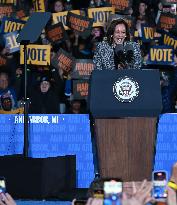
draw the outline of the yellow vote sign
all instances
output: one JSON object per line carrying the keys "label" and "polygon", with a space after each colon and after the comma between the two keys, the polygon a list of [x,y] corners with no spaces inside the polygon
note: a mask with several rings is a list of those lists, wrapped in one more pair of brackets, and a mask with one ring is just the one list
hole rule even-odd
{"label": "yellow vote sign", "polygon": [[109,18],[110,14],[115,14],[115,7],[103,7],[101,8],[89,8],[88,11],[88,16],[89,18],[93,18],[94,19],[93,26],[94,27],[100,26],[104,26],[105,23],[107,23]]}
{"label": "yellow vote sign", "polygon": [[1,33],[7,33],[15,31],[17,31],[21,30],[24,26],[26,22],[24,21],[12,18],[5,17],[2,19],[1,26]]}
{"label": "yellow vote sign", "polygon": [[45,12],[45,4],[44,0],[33,0],[34,10],[37,12]]}
{"label": "yellow vote sign", "polygon": [[[66,24],[66,20],[68,12],[68,11],[64,11],[64,12],[53,13],[53,24],[58,24],[56,23],[62,22],[65,30],[69,30],[69,28]],[[80,10],[74,10],[70,11],[71,12],[75,14],[80,15]]]}
{"label": "yellow vote sign", "polygon": [[152,27],[147,26],[143,25],[142,27],[141,25],[142,37],[143,42],[148,42],[154,40],[155,29]]}
{"label": "yellow vote sign", "polygon": [[[27,46],[27,64],[40,65],[50,65],[50,54],[51,46],[49,45],[36,45],[32,44]],[[24,64],[24,47],[22,44],[20,47],[20,64]]]}
{"label": "yellow vote sign", "polygon": [[154,64],[167,65],[172,65],[174,61],[174,52],[173,48],[172,48],[168,46],[155,46],[150,48],[149,58],[149,62]]}
{"label": "yellow vote sign", "polygon": [[165,45],[172,46],[176,51],[177,47],[177,38],[176,37],[171,35],[168,33],[164,32],[163,35],[163,44]]}

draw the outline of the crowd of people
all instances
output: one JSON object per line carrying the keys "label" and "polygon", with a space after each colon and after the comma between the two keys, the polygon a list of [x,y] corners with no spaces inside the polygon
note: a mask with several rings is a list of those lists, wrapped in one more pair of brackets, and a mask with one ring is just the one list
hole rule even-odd
{"label": "crowd of people", "polygon": [[[160,45],[160,41],[154,39],[149,42],[143,42],[141,38],[142,34],[141,25],[145,25],[156,29],[160,16],[161,12],[171,13],[175,14],[175,9],[174,4],[164,6],[163,1],[158,0],[154,1],[138,0],[133,0],[132,5],[125,14],[118,11],[115,12],[116,14],[123,15],[125,19],[121,18],[113,19],[111,23],[107,23],[103,26],[92,27],[90,34],[86,39],[74,30],[65,30],[69,38],[64,41],[52,43],[47,39],[45,31],[42,33],[37,43],[40,44],[51,44],[51,58],[53,58],[61,48],[72,55],[76,59],[92,59],[96,69],[132,69],[155,68],[159,68],[161,72],[161,78],[160,82],[161,86],[163,108],[162,113],[169,112],[175,112],[176,94],[177,85],[176,72],[177,59],[175,54],[173,65],[149,65],[146,63],[149,55],[149,50],[152,45]],[[28,75],[27,84],[27,91],[29,99],[29,113],[36,113],[46,114],[57,113],[88,113],[86,96],[79,98],[75,97],[72,84],[73,80],[71,76],[72,70],[68,71],[64,71],[60,67],[56,68],[52,64],[48,66],[28,65],[27,73]],[[0,66],[0,103],[1,113],[11,113],[18,108],[23,107],[24,95],[24,69],[20,62],[20,57],[19,52],[10,53],[3,40],[3,35],[1,32],[0,37],[0,57],[6,60],[5,64]],[[71,1],[57,0],[45,1],[46,11],[54,13],[73,10],[75,7]],[[88,8],[93,8],[105,7],[109,5],[106,0],[90,0],[89,5],[87,8],[81,8],[77,5],[81,15],[88,16]],[[23,9],[30,14],[35,11],[32,1],[16,0],[15,5],[16,9]],[[127,24],[125,16],[132,17],[132,28]],[[120,45],[123,45],[123,53],[120,52]],[[132,52],[125,52],[132,47]],[[52,24],[52,20],[46,25],[49,26]],[[4,15],[0,14],[1,20]],[[159,31],[156,34],[161,35]],[[165,29],[166,33],[169,30]]]}
{"label": "crowd of people", "polygon": [[[127,14],[116,11],[119,17],[115,18],[103,26],[92,27],[88,36],[84,38],[76,30],[65,30],[68,36],[67,40],[59,42],[50,42],[45,32],[42,33],[37,43],[43,45],[51,44],[51,59],[55,57],[60,48],[70,54],[76,59],[93,59],[94,69],[100,70],[107,69],[111,70],[118,69],[145,69],[149,68],[160,69],[161,77],[160,81],[163,107],[162,113],[171,112],[175,112],[176,95],[177,87],[177,57],[174,49],[174,61],[172,65],[167,65],[159,64],[157,65],[147,64],[147,60],[149,56],[150,47],[156,45],[161,45],[161,40],[154,39],[148,42],[143,42],[142,37],[142,25],[148,26],[156,30],[160,16],[162,12],[176,14],[175,8],[174,4],[164,5],[162,0],[133,0],[132,7],[129,8]],[[29,99],[29,113],[34,114],[55,114],[60,113],[75,114],[88,113],[86,97],[82,99],[75,96],[73,91],[72,82],[73,80],[71,76],[72,70],[66,71],[59,67],[57,69],[53,64],[46,66],[32,65],[28,65],[27,74],[27,95]],[[2,32],[0,35],[0,55],[7,63],[0,65],[0,113],[11,113],[20,112],[19,108],[23,107],[25,89],[24,82],[25,74],[23,66],[20,63],[20,52],[10,53],[9,48],[5,46]],[[122,202],[123,205],[143,205],[154,200],[151,195],[153,184],[147,184],[146,180],[139,189],[134,186],[132,196],[123,195]],[[56,0],[45,1],[46,11],[56,13],[75,9],[72,1]],[[87,8],[79,8],[81,16],[88,16],[88,8],[99,8],[109,6],[106,0],[90,0]],[[32,1],[16,0],[14,6],[18,9],[23,9],[30,14],[34,12],[34,6]],[[176,194],[176,190],[172,187],[168,187],[167,205],[177,205]],[[12,197],[7,193],[1,194],[0,205],[17,205]],[[87,202],[87,205],[103,204],[103,199],[95,199],[91,193]],[[177,165],[175,164],[172,172],[171,181],[177,186]],[[133,19],[131,29],[126,20],[126,16]],[[52,20],[48,22],[47,27],[52,26]],[[161,31],[157,30],[156,34],[161,37]],[[0,13],[1,21],[4,15]],[[163,31],[169,33],[168,28]],[[174,38],[177,34],[173,33]]]}
{"label": "crowd of people", "polygon": [[[162,12],[176,14],[175,8],[174,4],[164,5],[162,0],[132,0],[132,6],[128,8],[128,12],[124,13],[116,10],[115,13],[119,15],[102,26],[93,26],[88,36],[84,37],[75,30],[65,30],[69,39],[58,42],[52,42],[48,39],[45,31],[43,31],[37,43],[43,45],[51,44],[51,59],[55,57],[60,48],[70,54],[76,59],[93,59],[94,69],[100,70],[107,69],[111,70],[116,69],[145,69],[149,68],[160,69],[161,77],[159,84],[161,85],[162,98],[163,108],[162,112],[174,112],[175,108],[177,84],[177,55],[174,56],[174,61],[172,65],[148,65],[147,61],[149,54],[150,47],[154,45],[161,45],[161,40],[154,39],[148,42],[143,42],[142,37],[142,24],[155,29],[158,36],[161,36],[161,31],[156,30]],[[34,114],[55,114],[60,113],[75,114],[88,113],[86,99],[77,98],[73,92],[72,81],[72,70],[66,71],[59,67],[57,68],[52,64],[47,66],[31,65],[27,65],[27,95],[29,99],[29,113]],[[23,108],[25,88],[24,83],[25,74],[23,65],[20,64],[20,51],[11,53],[9,49],[5,44],[2,32],[0,35],[0,58],[5,59],[5,63],[0,65],[0,113],[10,113],[21,112],[20,108]],[[88,16],[88,8],[100,8],[110,6],[107,0],[92,0],[88,1],[88,7],[82,8],[78,4],[76,8],[72,1],[58,0],[46,0],[45,5],[46,11],[54,13],[79,9],[82,16]],[[138,190],[135,185],[131,196],[124,195],[122,202],[123,205],[143,205],[153,200],[151,196],[151,191],[154,185],[147,184],[146,180]],[[14,5],[17,10],[23,9],[29,15],[36,11],[32,1],[20,0],[16,0]],[[16,204],[12,197],[7,193],[1,194],[0,205],[14,205]],[[167,205],[176,205],[176,190],[170,187],[168,189]],[[94,199],[93,194],[90,194],[86,205],[94,205],[103,203],[103,199]],[[171,179],[177,186],[177,165],[175,164],[173,168]],[[126,17],[132,18],[132,22],[131,29],[126,20]],[[47,23],[46,28],[52,26],[52,20]],[[4,16],[0,12],[0,21]],[[165,29],[165,32],[169,33],[169,29]],[[173,33],[174,38],[177,34]]]}
{"label": "crowd of people", "polygon": [[[119,205],[144,205],[148,204],[163,205],[176,205],[177,203],[177,194],[176,196],[177,188],[177,163],[175,163],[172,168],[171,174],[169,182],[167,181],[165,186],[166,188],[165,189],[167,194],[165,198],[158,198],[158,199],[153,196],[154,182],[153,180],[149,181],[145,180],[138,185],[134,182],[129,182],[132,183],[131,190],[126,190],[126,183],[123,182],[123,189],[121,193],[118,198],[119,198],[117,202],[112,203],[108,203],[105,201],[104,184],[107,179],[103,178],[98,178],[94,179],[92,183],[91,183],[87,193],[87,199],[82,200],[74,199],[73,198],[72,205],[75,205],[77,200],[78,204],[87,205],[101,205],[105,204],[110,205],[114,204]],[[3,193],[3,191],[0,195],[0,205],[16,205],[15,201],[9,193]]]}

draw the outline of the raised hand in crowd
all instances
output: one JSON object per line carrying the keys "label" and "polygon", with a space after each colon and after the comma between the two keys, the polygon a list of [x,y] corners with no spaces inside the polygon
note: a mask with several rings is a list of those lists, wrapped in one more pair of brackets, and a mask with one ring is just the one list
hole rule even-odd
{"label": "raised hand in crowd", "polygon": [[133,193],[131,197],[128,197],[125,193],[123,194],[122,205],[145,205],[145,204],[153,201],[155,200],[151,197],[152,183],[148,182],[146,181],[148,180],[144,180],[141,185],[138,189],[133,181]]}
{"label": "raised hand in crowd", "polygon": [[89,198],[87,201],[86,205],[103,205],[103,199],[95,198]]}
{"label": "raised hand in crowd", "polygon": [[0,205],[16,205],[16,203],[10,194],[7,193],[3,194],[5,193],[1,193]]}
{"label": "raised hand in crowd", "polygon": [[176,205],[177,204],[176,195],[176,191],[173,189],[169,187],[167,189],[168,193],[167,200],[167,205]]}
{"label": "raised hand in crowd", "polygon": [[177,198],[176,194],[177,188],[177,163],[175,163],[172,168],[172,174],[170,178],[170,180],[168,184],[168,191],[167,204],[170,205],[176,205],[177,203]]}
{"label": "raised hand in crowd", "polygon": [[22,75],[22,69],[21,68],[17,68],[16,71],[16,76],[18,76],[18,77]]}
{"label": "raised hand in crowd", "polygon": [[170,181],[175,182],[173,183],[177,184],[177,163],[175,163],[172,168],[172,174],[170,178]]}

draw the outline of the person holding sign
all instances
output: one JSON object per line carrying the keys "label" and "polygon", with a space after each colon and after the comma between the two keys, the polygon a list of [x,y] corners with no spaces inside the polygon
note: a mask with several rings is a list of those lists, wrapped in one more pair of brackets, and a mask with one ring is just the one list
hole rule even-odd
{"label": "person holding sign", "polygon": [[139,44],[135,42],[130,41],[130,36],[128,24],[122,19],[115,19],[117,20],[113,20],[108,28],[106,35],[106,37],[103,41],[99,43],[96,49],[94,56],[93,61],[95,65],[95,69],[101,70],[106,69],[112,70],[115,69],[140,69],[141,67],[141,53]]}
{"label": "person holding sign", "polygon": [[142,33],[141,28],[142,24],[145,24],[150,27],[154,27],[155,25],[155,21],[153,13],[151,13],[146,0],[141,0],[138,5],[138,12],[136,16],[135,14],[135,19],[136,29],[138,32],[140,37],[142,37]]}

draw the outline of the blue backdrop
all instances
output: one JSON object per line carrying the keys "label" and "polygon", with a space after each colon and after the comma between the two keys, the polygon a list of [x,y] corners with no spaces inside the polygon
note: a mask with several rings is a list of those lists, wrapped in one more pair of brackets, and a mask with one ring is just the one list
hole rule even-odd
{"label": "blue backdrop", "polygon": [[159,120],[157,136],[156,148],[155,161],[154,169],[157,170],[167,170],[168,172],[168,177],[170,177],[172,165],[176,162],[177,162],[177,114],[164,114],[160,116]]}
{"label": "blue backdrop", "polygon": [[[30,144],[29,151],[29,156],[34,157],[42,157],[40,158],[68,155],[76,155],[77,179],[77,187],[82,188],[87,188],[94,177],[94,170],[92,149],[90,129],[89,115],[30,115],[29,132],[29,140]],[[157,170],[166,169],[170,175],[172,164],[177,161],[177,114],[165,114],[160,116],[157,133],[156,150],[154,169]],[[8,115],[0,114],[0,155],[23,154],[23,115]]]}
{"label": "blue backdrop", "polygon": [[[82,188],[87,188],[94,177],[94,171],[92,150],[90,128],[89,115],[30,115],[29,132],[29,156],[36,158],[36,157],[40,158],[60,156],[67,155],[76,155],[77,181],[77,187]],[[3,113],[0,117],[0,155],[23,154],[23,133],[24,129],[23,122],[23,115],[5,115]]]}

